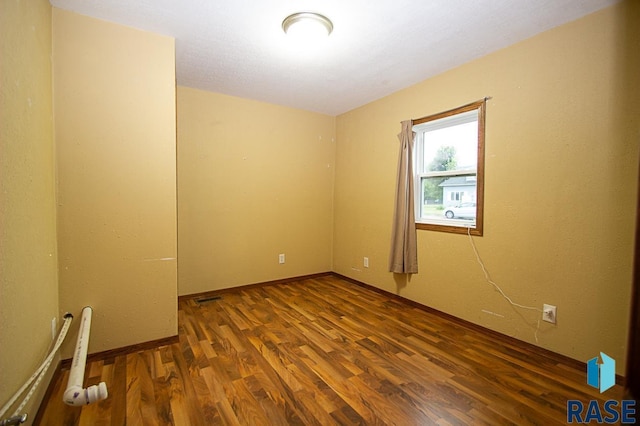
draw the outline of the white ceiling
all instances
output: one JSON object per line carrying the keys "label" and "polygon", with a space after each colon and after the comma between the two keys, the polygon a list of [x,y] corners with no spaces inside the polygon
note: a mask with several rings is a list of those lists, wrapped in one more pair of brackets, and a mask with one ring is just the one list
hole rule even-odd
{"label": "white ceiling", "polygon": [[[181,85],[333,115],[345,112],[479,57],[613,4],[615,0],[51,0],[52,6],[124,25],[174,37],[176,41],[176,61],[177,83]],[[293,45],[285,36],[281,28],[282,19],[298,11],[318,11],[333,20],[334,31],[322,45],[303,50]]]}

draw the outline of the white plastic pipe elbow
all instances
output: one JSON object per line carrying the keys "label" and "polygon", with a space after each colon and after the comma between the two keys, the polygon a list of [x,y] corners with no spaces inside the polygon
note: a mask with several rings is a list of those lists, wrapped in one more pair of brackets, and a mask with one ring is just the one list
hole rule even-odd
{"label": "white plastic pipe elbow", "polygon": [[68,385],[63,396],[63,400],[67,405],[78,406],[89,404],[107,398],[108,394],[107,388],[104,382],[91,386],[86,389],[82,387],[83,384],[90,331],[92,311],[90,306],[83,308],[81,321],[75,350],[69,375]]}
{"label": "white plastic pipe elbow", "polygon": [[108,395],[107,387],[105,382],[101,382],[97,385],[94,385],[84,389],[80,386],[73,386],[67,388],[63,396],[63,400],[67,405],[76,406],[86,405],[101,400],[106,399]]}

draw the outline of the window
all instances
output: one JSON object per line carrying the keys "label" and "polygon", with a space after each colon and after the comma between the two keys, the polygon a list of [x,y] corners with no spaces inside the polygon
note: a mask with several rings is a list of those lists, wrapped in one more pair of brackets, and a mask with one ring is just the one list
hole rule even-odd
{"label": "window", "polygon": [[416,228],[423,229],[477,235],[482,235],[483,229],[484,161],[484,131],[485,101],[483,100],[453,110],[415,120],[413,120],[413,130],[416,134],[414,152]]}

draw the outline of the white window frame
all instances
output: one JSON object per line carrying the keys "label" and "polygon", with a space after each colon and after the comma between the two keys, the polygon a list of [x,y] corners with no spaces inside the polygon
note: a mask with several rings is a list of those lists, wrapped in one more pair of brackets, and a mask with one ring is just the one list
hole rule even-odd
{"label": "white window frame", "polygon": [[[416,134],[414,150],[414,200],[416,223],[416,228],[420,229],[454,233],[460,233],[483,236],[484,202],[484,145],[485,123],[485,99],[457,108],[437,114],[413,120],[413,130]],[[422,172],[424,168],[424,133],[435,129],[449,127],[474,121],[477,116],[478,129],[477,148],[477,166],[473,169],[464,169],[426,172]],[[430,177],[457,177],[461,176],[476,176],[476,190],[475,199],[466,201],[476,202],[476,221],[460,219],[436,218],[431,217],[427,218],[422,217],[422,208],[424,204],[424,193],[422,189],[422,179]],[[445,202],[443,193],[442,201]]]}

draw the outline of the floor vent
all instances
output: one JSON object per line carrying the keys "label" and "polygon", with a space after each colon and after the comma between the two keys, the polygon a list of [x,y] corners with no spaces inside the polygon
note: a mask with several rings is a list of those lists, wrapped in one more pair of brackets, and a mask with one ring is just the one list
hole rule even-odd
{"label": "floor vent", "polygon": [[204,297],[196,299],[195,298],[196,303],[200,304],[209,302],[214,301],[220,300],[222,298],[219,296],[213,296],[211,297]]}

